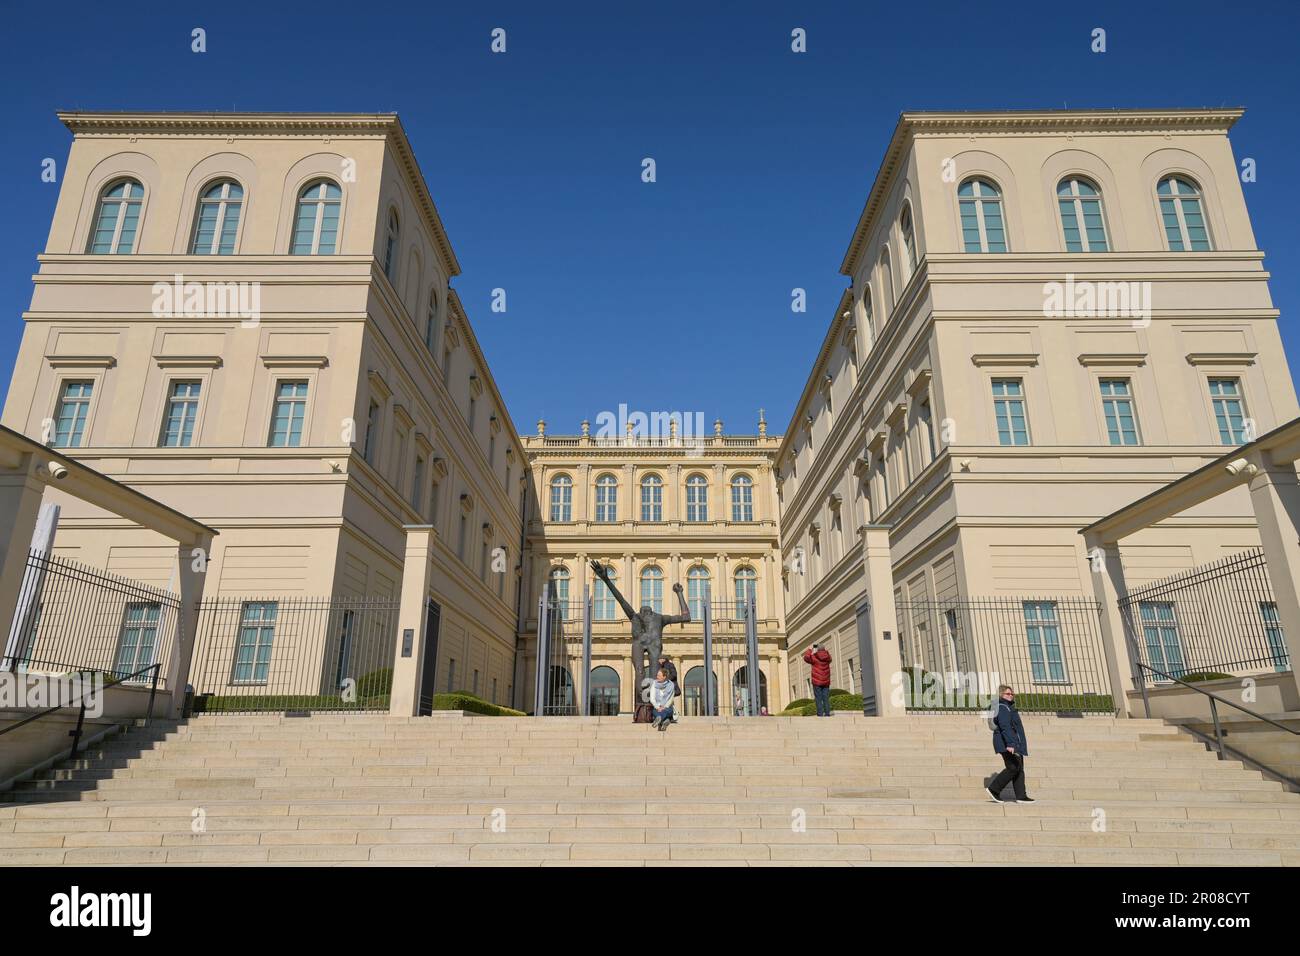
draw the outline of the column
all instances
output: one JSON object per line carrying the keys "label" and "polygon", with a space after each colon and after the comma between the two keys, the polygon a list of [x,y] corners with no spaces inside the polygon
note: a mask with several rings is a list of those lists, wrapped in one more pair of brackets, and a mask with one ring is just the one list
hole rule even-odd
{"label": "column", "polygon": [[1138,674],[1127,638],[1123,616],[1119,607],[1120,598],[1128,592],[1118,542],[1106,542],[1092,535],[1085,535],[1085,548],[1090,558],[1090,574],[1095,598],[1100,606],[1100,625],[1103,650],[1105,655],[1110,687],[1118,717],[1125,718],[1137,715],[1130,712],[1134,705],[1129,694],[1138,691],[1144,691],[1145,685]]}
{"label": "column", "polygon": [[212,536],[205,534],[190,542],[179,543],[176,554],[175,577],[180,605],[178,610],[176,638],[171,658],[160,670],[167,689],[171,695],[169,716],[176,719],[181,715],[194,652],[200,604],[204,590],[207,570],[211,558]]}
{"label": "column", "polygon": [[1276,463],[1262,455],[1257,455],[1255,460],[1258,470],[1249,482],[1250,499],[1258,524],[1270,581],[1296,685],[1293,692],[1300,698],[1300,539],[1300,487],[1293,463]]}
{"label": "column", "polygon": [[888,528],[877,526],[866,526],[863,530],[863,543],[865,567],[866,593],[869,608],[870,636],[875,686],[873,690],[879,715],[884,717],[905,716],[906,710],[902,700],[894,697],[896,675],[902,674],[900,642],[893,592],[892,564]]}
{"label": "column", "polygon": [[[425,621],[425,601],[430,589],[432,568],[433,527],[426,525],[406,525],[406,537],[390,706],[390,714],[397,716],[415,716],[418,712],[420,683],[426,646]],[[410,651],[404,654],[405,634],[409,629],[412,637]]]}

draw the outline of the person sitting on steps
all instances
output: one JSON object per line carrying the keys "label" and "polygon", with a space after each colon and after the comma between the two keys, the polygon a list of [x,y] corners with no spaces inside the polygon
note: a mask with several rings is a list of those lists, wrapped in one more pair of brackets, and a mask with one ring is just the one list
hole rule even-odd
{"label": "person sitting on steps", "polygon": [[658,731],[664,731],[673,718],[673,705],[675,685],[668,679],[665,670],[661,669],[657,671],[655,680],[650,689],[651,702],[654,712],[653,724]]}

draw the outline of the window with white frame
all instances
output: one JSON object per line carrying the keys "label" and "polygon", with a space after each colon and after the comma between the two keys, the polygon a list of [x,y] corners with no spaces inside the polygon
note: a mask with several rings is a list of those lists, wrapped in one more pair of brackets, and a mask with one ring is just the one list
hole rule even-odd
{"label": "window with white frame", "polygon": [[753,499],[753,481],[749,476],[741,474],[734,477],[731,483],[732,522],[749,522],[754,520]]}
{"label": "window with white frame", "polygon": [[689,569],[687,576],[687,592],[688,604],[692,618],[696,621],[701,621],[703,617],[703,608],[709,588],[710,576],[709,571],[701,565],[695,565]]}
{"label": "window with white frame", "polygon": [[1267,645],[1275,672],[1282,673],[1290,670],[1289,651],[1284,636],[1276,602],[1260,602],[1260,611]]}
{"label": "window with white frame", "polygon": [[552,479],[550,487],[550,522],[567,522],[572,520],[572,479],[567,475],[559,475]]}
{"label": "window with white frame", "polygon": [[130,675],[136,675],[132,680],[147,680],[149,675],[138,675],[137,672],[155,663],[154,656],[162,604],[154,602],[133,602],[127,603],[119,635],[117,653],[115,659],[115,669],[118,677],[124,678]]}
{"label": "window with white frame", "polygon": [[911,208],[910,204],[904,207],[900,219],[900,230],[905,250],[904,262],[907,271],[903,279],[904,284],[915,271],[917,266],[917,254]]}
{"label": "window with white frame", "polygon": [[748,565],[737,568],[733,575],[734,600],[737,608],[737,616],[740,617],[740,608],[747,606],[747,602],[752,598],[756,599],[756,570]]}
{"label": "window with white frame", "polygon": [[617,521],[617,480],[613,474],[603,474],[597,480],[595,486],[595,521],[599,523],[611,523]]}
{"label": "window with white frame", "polygon": [[[1149,666],[1171,677],[1181,677],[1184,670],[1184,657],[1173,603],[1161,601],[1140,601],[1139,606],[1139,615]],[[1168,681],[1166,677],[1157,674],[1154,678],[1158,681]]]}
{"label": "window with white frame", "polygon": [[365,436],[364,434],[362,456],[365,461],[373,467],[376,463],[375,459],[377,454],[380,406],[376,401],[370,400],[368,407]]}
{"label": "window with white frame", "polygon": [[644,477],[641,482],[641,522],[659,522],[663,520],[663,491],[662,480],[656,475],[651,474]]}
{"label": "window with white frame", "polygon": [[1246,442],[1245,411],[1240,382],[1237,378],[1216,377],[1209,379],[1209,388],[1212,404],[1221,444],[1228,445],[1238,445]]}
{"label": "window with white frame", "polygon": [[197,255],[230,255],[234,253],[243,199],[243,189],[237,182],[225,180],[211,184],[200,196],[190,253]]}
{"label": "window with white frame", "polygon": [[308,389],[308,382],[300,380],[287,380],[277,382],[275,399],[273,410],[269,443],[270,447],[299,447],[302,442],[302,434],[305,418]]}
{"label": "window with white frame", "polygon": [[100,197],[87,249],[90,254],[131,254],[135,248],[144,194],[143,188],[139,182],[132,180],[123,180],[109,186]]}
{"label": "window with white frame", "polygon": [[996,186],[986,179],[974,178],[965,181],[958,187],[959,209],[964,249],[967,253],[1002,253],[1007,251],[1001,196]]}
{"label": "window with white frame", "polygon": [[296,205],[294,227],[290,251],[291,255],[330,255],[336,251],[341,199],[341,190],[335,183],[328,181],[317,181],[304,188],[300,194]]}
{"label": "window with white frame", "polygon": [[1022,605],[1033,681],[1037,683],[1062,683],[1066,681],[1065,664],[1060,641],[1060,626],[1056,601],[1023,601]]}
{"label": "window with white frame", "polygon": [[241,609],[240,628],[233,667],[232,683],[267,683],[278,609],[278,602],[244,602]]}
{"label": "window with white frame", "polygon": [[1066,250],[1070,252],[1104,252],[1109,251],[1100,192],[1091,181],[1077,177],[1069,177],[1058,184],[1058,204]]}
{"label": "window with white frame", "polygon": [[707,505],[708,487],[707,479],[703,475],[695,474],[688,478],[686,484],[686,521],[691,522],[703,522],[708,520],[708,509]]}
{"label": "window with white frame", "polygon": [[[596,578],[593,590],[593,616],[595,620],[608,621],[617,620],[617,604],[612,592],[602,579]],[[603,568],[611,581],[616,581],[616,574],[612,566],[607,565]]]}
{"label": "window with white frame", "polygon": [[662,613],[663,595],[663,570],[656,566],[649,566],[643,569],[640,576],[641,606],[648,606],[657,612]]}
{"label": "window with white frame", "polygon": [[999,378],[992,381],[995,417],[999,444],[1005,446],[1028,445],[1029,441],[1023,380],[1016,378]]}
{"label": "window with white frame", "polygon": [[92,381],[86,380],[64,381],[55,420],[55,425],[52,446],[58,448],[77,448],[82,446],[94,385]]}
{"label": "window with white frame", "polygon": [[198,414],[201,386],[200,381],[172,381],[169,391],[160,440],[160,447],[190,447],[193,439],[193,432]]}
{"label": "window with white frame", "polygon": [[1105,378],[1100,380],[1100,391],[1109,444],[1113,446],[1140,445],[1140,438],[1131,383],[1128,378]]}
{"label": "window with white frame", "polygon": [[1189,179],[1177,176],[1169,176],[1160,180],[1156,191],[1168,246],[1171,251],[1210,251],[1212,247],[1204,215],[1201,191],[1196,184]]}

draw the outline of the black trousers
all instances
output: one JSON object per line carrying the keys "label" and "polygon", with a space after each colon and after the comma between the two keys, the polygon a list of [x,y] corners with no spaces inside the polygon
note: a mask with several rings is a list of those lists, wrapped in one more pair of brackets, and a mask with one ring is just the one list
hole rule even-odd
{"label": "black trousers", "polygon": [[1018,754],[1003,752],[1001,755],[1005,765],[1004,770],[995,776],[989,785],[989,789],[995,794],[1000,795],[1008,783],[1013,783],[1014,792],[1017,799],[1022,799],[1026,797],[1024,770],[1024,757]]}

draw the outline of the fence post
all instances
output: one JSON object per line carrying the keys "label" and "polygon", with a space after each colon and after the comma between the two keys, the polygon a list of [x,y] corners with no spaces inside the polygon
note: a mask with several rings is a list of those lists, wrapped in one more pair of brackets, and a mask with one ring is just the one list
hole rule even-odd
{"label": "fence post", "polygon": [[[903,698],[895,699],[893,692],[895,681],[902,679],[901,635],[898,629],[893,589],[893,575],[888,526],[866,525],[859,529],[863,539],[864,566],[867,592],[866,600],[870,610],[869,618],[872,668],[870,693],[875,697],[877,717],[905,716],[906,706]],[[868,694],[867,679],[864,673],[862,691],[865,705]],[[865,649],[861,653],[864,663],[867,659]]]}
{"label": "fence post", "polygon": [[1275,463],[1270,456],[1257,452],[1255,464],[1258,470],[1248,483],[1251,504],[1256,518],[1283,638],[1286,643],[1294,685],[1289,689],[1292,700],[1283,702],[1293,706],[1300,697],[1300,539],[1300,487],[1294,463]]}
{"label": "fence post", "polygon": [[706,582],[704,586],[704,595],[702,605],[705,676],[705,698],[703,706],[703,712],[705,716],[718,716],[715,706],[717,689],[713,671],[713,654],[711,600],[710,588]]}
{"label": "fence post", "polygon": [[746,592],[745,613],[746,646],[747,654],[746,682],[749,701],[748,716],[759,716],[761,705],[762,675],[760,670],[757,640],[756,607],[756,595]]}
{"label": "fence post", "polygon": [[420,682],[423,672],[423,658],[426,651],[426,600],[431,582],[433,545],[435,532],[431,525],[405,525],[406,543],[404,557],[390,698],[389,713],[396,716],[416,716],[419,711]]}
{"label": "fence post", "polygon": [[1117,716],[1124,718],[1132,716],[1128,692],[1135,689],[1140,691],[1149,716],[1145,676],[1137,672],[1129,644],[1123,613],[1120,609],[1120,600],[1128,592],[1117,541],[1106,542],[1092,535],[1085,535],[1084,542],[1090,564],[1090,575],[1095,597],[1099,605],[1101,634],[1113,700]]}
{"label": "fence post", "polygon": [[579,713],[585,717],[590,715],[590,688],[592,627],[592,600],[588,585],[584,584],[583,591],[583,645],[582,664],[583,670],[582,699]]}
{"label": "fence post", "polygon": [[544,594],[539,600],[535,656],[536,660],[533,711],[535,717],[540,717],[544,715],[548,657],[547,646],[550,625],[547,596]]}
{"label": "fence post", "polygon": [[167,714],[172,719],[180,718],[184,706],[185,692],[197,650],[197,630],[207,568],[211,558],[212,536],[205,534],[179,544],[176,553],[176,582],[178,599],[176,636],[171,659],[167,662],[166,689],[169,695]]}

